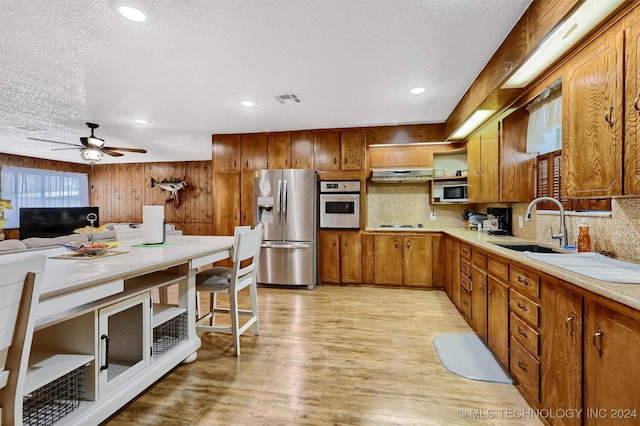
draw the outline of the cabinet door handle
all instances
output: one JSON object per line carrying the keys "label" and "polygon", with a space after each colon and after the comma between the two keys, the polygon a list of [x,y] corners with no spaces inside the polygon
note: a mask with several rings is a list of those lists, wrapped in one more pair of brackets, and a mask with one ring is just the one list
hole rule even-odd
{"label": "cabinet door handle", "polygon": [[348,245],[348,240],[345,240],[344,242],[344,246],[347,247]]}
{"label": "cabinet door handle", "polygon": [[105,341],[105,364],[101,366],[100,365],[100,370],[103,371],[108,369],[109,367],[109,336],[105,334],[101,335],[101,340]]}
{"label": "cabinet door handle", "polygon": [[528,308],[527,305],[524,304],[518,301],[517,303],[517,307],[522,310],[526,312],[527,310],[528,312]]}
{"label": "cabinet door handle", "polygon": [[249,167],[248,161],[247,159],[245,164],[247,165],[245,166],[247,170]]}
{"label": "cabinet door handle", "polygon": [[334,164],[337,164],[337,159],[338,158],[334,157]]}
{"label": "cabinet door handle", "polygon": [[573,324],[574,319],[574,314],[572,313],[566,320],[566,324],[567,330],[572,337],[574,335]]}
{"label": "cabinet door handle", "polygon": [[336,240],[334,239],[332,240],[333,246],[334,247],[336,247]]}
{"label": "cabinet door handle", "polygon": [[613,127],[614,123],[612,119],[612,114],[614,109],[613,105],[612,107],[611,105],[605,114],[605,121],[611,126],[609,127]]}
{"label": "cabinet door handle", "polygon": [[399,243],[396,239],[395,244],[395,248],[397,249],[399,245]]}
{"label": "cabinet door handle", "polygon": [[519,368],[520,368],[526,372],[530,371],[529,370],[525,365],[524,366],[520,360],[518,360],[517,364]]}
{"label": "cabinet door handle", "polygon": [[635,111],[640,111],[640,107],[639,107],[638,103],[640,100],[640,96],[637,96],[635,99],[633,104],[635,109],[637,110]]}
{"label": "cabinet door handle", "polygon": [[519,326],[517,328],[518,333],[524,337],[526,339],[528,339],[528,335],[526,331]]}
{"label": "cabinet door handle", "polygon": [[593,343],[596,348],[597,351],[599,356],[602,357],[603,353],[602,342],[603,332],[601,328],[599,328],[599,329],[593,336]]}
{"label": "cabinet door handle", "polygon": [[407,241],[407,249],[410,249],[410,241]]}
{"label": "cabinet door handle", "polygon": [[522,275],[517,275],[517,281],[528,287],[529,285],[529,280],[527,278],[520,276]]}

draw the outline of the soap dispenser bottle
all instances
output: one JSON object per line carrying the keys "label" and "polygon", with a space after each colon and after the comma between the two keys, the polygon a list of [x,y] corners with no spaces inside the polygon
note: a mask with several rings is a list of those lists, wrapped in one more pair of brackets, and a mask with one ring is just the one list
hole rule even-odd
{"label": "soap dispenser bottle", "polygon": [[589,225],[584,218],[579,222],[578,247],[578,252],[591,252],[591,239],[589,233]]}

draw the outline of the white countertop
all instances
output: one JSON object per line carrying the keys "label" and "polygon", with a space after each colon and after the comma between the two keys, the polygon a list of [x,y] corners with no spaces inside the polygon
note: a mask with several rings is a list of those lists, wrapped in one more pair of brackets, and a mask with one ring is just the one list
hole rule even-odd
{"label": "white countertop", "polygon": [[640,284],[621,284],[602,281],[543,262],[528,257],[524,253],[498,246],[491,242],[532,242],[521,238],[506,236],[494,236],[472,230],[468,230],[461,228],[444,228],[439,230],[463,241],[478,247],[486,251],[495,253],[506,259],[512,260],[573,284],[584,289],[616,301],[640,311]]}

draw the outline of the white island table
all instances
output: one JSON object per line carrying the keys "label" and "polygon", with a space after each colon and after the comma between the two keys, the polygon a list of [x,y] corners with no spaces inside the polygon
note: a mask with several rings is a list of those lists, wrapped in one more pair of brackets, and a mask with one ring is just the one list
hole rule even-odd
{"label": "white island table", "polygon": [[[166,246],[135,247],[141,240],[127,240],[114,250],[126,253],[95,259],[61,259],[57,257],[68,252],[61,248],[2,255],[3,259],[44,254],[48,256],[43,274],[41,294],[36,312],[36,326],[25,393],[38,406],[34,407],[25,399],[25,417],[29,410],[48,412],[63,404],[56,400],[47,401],[47,392],[59,385],[59,381],[77,381],[83,383],[82,390],[64,398],[74,402],[74,407],[54,424],[66,425],[71,424],[98,425],[182,362],[192,362],[201,343],[195,331],[195,276],[198,268],[229,257],[234,237],[186,236],[168,236]],[[178,286],[178,302],[173,304],[166,303],[166,290],[173,285]]]}

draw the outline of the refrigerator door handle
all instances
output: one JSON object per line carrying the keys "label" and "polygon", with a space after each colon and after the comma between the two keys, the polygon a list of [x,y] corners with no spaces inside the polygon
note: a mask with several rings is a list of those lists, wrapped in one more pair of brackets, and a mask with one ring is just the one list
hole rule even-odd
{"label": "refrigerator door handle", "polygon": [[310,244],[302,243],[294,243],[280,244],[266,243],[262,243],[261,246],[263,248],[287,249],[307,249],[311,247],[311,245]]}
{"label": "refrigerator door handle", "polygon": [[282,202],[283,220],[283,224],[286,220],[287,216],[287,180],[283,180],[283,193]]}
{"label": "refrigerator door handle", "polygon": [[276,212],[278,212],[278,214],[281,210],[281,206],[282,186],[282,180],[278,180],[277,194],[276,195],[277,201],[275,202],[276,208]]}

